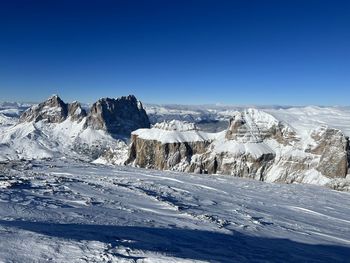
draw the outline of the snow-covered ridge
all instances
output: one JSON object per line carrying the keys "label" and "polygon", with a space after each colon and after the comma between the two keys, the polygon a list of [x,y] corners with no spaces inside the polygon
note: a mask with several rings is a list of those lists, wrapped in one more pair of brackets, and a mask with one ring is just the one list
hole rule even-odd
{"label": "snow-covered ridge", "polygon": [[[174,120],[170,121],[164,121],[160,123],[156,123],[151,129],[140,129],[131,133],[144,139],[155,140],[165,143],[178,142],[190,142],[210,140],[221,138],[222,132],[214,133],[203,132],[199,130],[195,123],[185,121]],[[244,122],[247,126],[246,135],[242,136],[240,142],[243,143],[250,141],[246,137],[253,137],[252,142],[261,142],[262,140],[260,137],[271,128],[277,126],[280,122],[270,114],[254,109],[247,109],[242,112],[235,112],[231,119]]]}
{"label": "snow-covered ridge", "polygon": [[250,121],[251,123],[254,122],[259,128],[263,128],[268,129],[274,126],[278,125],[279,121],[274,117],[272,115],[265,112],[264,111],[252,108],[249,108],[243,111],[244,117]]}
{"label": "snow-covered ridge", "polygon": [[279,121],[289,125],[293,129],[298,131],[298,134],[304,133],[308,133],[312,130],[323,124],[339,129],[344,132],[345,135],[350,136],[350,107],[310,106],[300,107],[288,106],[231,106],[209,105],[162,105],[146,104],[145,108],[149,116],[152,123],[161,122],[165,120],[169,121],[173,119],[198,123],[202,121],[207,121],[220,120],[227,121],[238,112],[242,112],[250,108],[254,111],[266,113],[271,115]]}
{"label": "snow-covered ridge", "polygon": [[275,151],[270,146],[263,142],[249,142],[243,143],[238,141],[232,140],[226,140],[223,135],[225,134],[221,133],[217,136],[216,137],[217,139],[213,141],[213,152],[219,154],[226,153],[230,154],[230,156],[234,157],[238,157],[247,154],[257,159],[264,155],[269,154],[275,154]]}
{"label": "snow-covered ridge", "polygon": [[175,120],[171,120],[173,121],[164,121],[160,123],[156,123],[153,127],[154,128],[171,131],[183,131],[198,130],[198,129],[194,123],[183,121]]}
{"label": "snow-covered ridge", "polygon": [[289,124],[292,127],[300,134],[305,134],[322,125],[324,125],[341,130],[346,136],[350,136],[350,109],[345,107],[328,107],[308,106],[306,107],[301,107],[295,108],[295,107],[284,109],[283,108],[277,109],[265,109],[264,111],[270,114],[279,120]]}
{"label": "snow-covered ridge", "polygon": [[167,130],[156,128],[152,128],[150,129],[139,129],[131,133],[133,135],[143,139],[148,140],[158,141],[162,143],[173,143],[194,142],[207,141],[213,138],[215,138],[216,134],[209,134],[205,132],[194,130],[176,131],[178,130]]}
{"label": "snow-covered ridge", "polygon": [[[72,157],[104,163],[123,164],[127,157],[127,136],[119,136],[111,131],[132,131],[132,140],[137,137],[142,143],[138,146],[149,150],[143,153],[148,158],[140,158],[145,167],[207,173],[223,173],[269,181],[290,182],[310,182],[320,184],[329,184],[334,182],[335,178],[344,178],[348,172],[349,155],[346,151],[347,141],[344,135],[348,135],[350,130],[350,109],[335,107],[275,107],[263,109],[250,108],[238,110],[233,107],[226,109],[218,106],[214,108],[188,107],[161,108],[161,113],[154,113],[157,118],[170,118],[179,114],[180,118],[155,124],[151,129],[135,129],[141,122],[144,127],[149,125],[141,103],[133,96],[123,97],[119,99],[102,99],[95,103],[86,117],[83,109],[78,102],[67,104],[61,101],[58,96],[53,96],[45,102],[31,108],[21,117],[21,123],[17,124],[17,117],[21,110],[9,108],[0,109],[0,160]],[[219,132],[206,132],[200,124],[207,123],[212,126],[224,124],[225,129]],[[156,166],[146,164],[147,161],[154,161]],[[178,120],[185,116],[185,121]],[[163,156],[160,160],[157,155]]]}

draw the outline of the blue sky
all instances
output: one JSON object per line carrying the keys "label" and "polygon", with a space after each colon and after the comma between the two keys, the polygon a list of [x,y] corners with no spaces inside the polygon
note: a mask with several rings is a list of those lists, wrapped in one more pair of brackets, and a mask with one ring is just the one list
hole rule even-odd
{"label": "blue sky", "polygon": [[202,0],[194,1],[190,0],[98,1],[56,1],[13,0],[0,2],[0,101],[40,101],[55,93],[68,101],[77,100],[85,102],[92,102],[101,97],[117,97],[123,95],[134,94],[144,102],[161,103],[201,104],[212,103],[234,104],[327,105],[349,105],[350,73],[350,1],[295,0],[291,1],[247,0],[238,1]]}

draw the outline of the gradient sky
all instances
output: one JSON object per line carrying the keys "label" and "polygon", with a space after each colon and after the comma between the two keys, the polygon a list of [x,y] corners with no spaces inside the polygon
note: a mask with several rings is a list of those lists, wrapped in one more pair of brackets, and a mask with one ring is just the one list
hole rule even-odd
{"label": "gradient sky", "polygon": [[84,102],[92,102],[101,97],[117,97],[123,95],[134,94],[144,102],[194,104],[219,103],[227,104],[332,105],[349,105],[350,81],[350,1],[294,0],[290,1],[248,0],[235,1],[205,0],[194,1],[190,0],[108,1],[103,0],[89,1],[59,0],[55,1],[3,0],[0,4],[0,101],[40,101],[53,94],[58,94],[66,101],[78,100]]}

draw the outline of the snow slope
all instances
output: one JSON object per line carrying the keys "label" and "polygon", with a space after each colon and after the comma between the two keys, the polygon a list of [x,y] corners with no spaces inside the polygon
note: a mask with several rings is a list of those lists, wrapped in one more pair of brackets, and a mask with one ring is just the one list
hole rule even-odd
{"label": "snow slope", "polygon": [[228,176],[214,176],[164,172],[124,167],[113,168],[82,163],[36,161],[32,163],[13,163],[10,168],[3,167],[0,183],[0,255],[0,262],[221,262],[348,262],[350,255],[350,194],[308,185],[282,185],[242,179]]}
{"label": "snow slope", "polygon": [[77,122],[68,118],[60,123],[47,123],[42,121],[36,122],[23,122],[3,129],[3,131],[0,135],[0,160],[37,159],[67,156],[75,158],[96,159],[104,149],[119,149],[126,159],[127,150],[127,146],[125,142],[120,140],[116,140],[109,134],[101,130],[96,130],[89,128],[84,128],[84,120]]}
{"label": "snow slope", "polygon": [[265,109],[264,111],[268,112],[274,116],[278,119],[284,121],[290,125],[298,131],[298,133],[306,133],[315,128],[319,126],[325,125],[342,130],[345,135],[350,136],[350,109],[343,107],[328,107],[309,106],[305,107],[292,108],[282,109],[284,108],[276,109]]}
{"label": "snow slope", "polygon": [[212,136],[216,137],[216,133],[212,135],[201,131],[192,130],[190,131],[170,131],[156,128],[152,128],[150,129],[139,129],[133,132],[132,131],[132,135],[136,135],[143,139],[149,140],[153,140],[158,141],[164,143],[187,142],[192,142],[205,141],[209,140]]}

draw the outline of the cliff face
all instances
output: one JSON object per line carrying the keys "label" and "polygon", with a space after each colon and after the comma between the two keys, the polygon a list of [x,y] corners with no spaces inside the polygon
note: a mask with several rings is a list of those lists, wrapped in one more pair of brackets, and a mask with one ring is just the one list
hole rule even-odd
{"label": "cliff face", "polygon": [[134,96],[130,95],[131,96],[123,97],[116,99],[104,98],[99,100],[92,105],[89,115],[86,122],[86,126],[95,129],[99,130],[104,130],[112,134],[125,135],[129,136],[131,132],[137,129],[142,128],[149,128],[150,126],[149,120],[147,115],[141,103]]}
{"label": "cliff face", "polygon": [[[128,162],[134,162],[134,164],[140,167],[143,167],[155,169],[168,170],[177,168],[181,171],[181,163],[190,163],[193,155],[199,154],[203,154],[207,149],[209,142],[204,141],[196,142],[182,142],[162,143],[158,141],[154,140],[145,140],[140,138],[136,135],[132,135],[132,141],[131,143]],[[186,171],[193,172],[194,168],[187,167]]]}
{"label": "cliff face", "polygon": [[142,167],[200,173],[211,173],[226,174],[266,181],[281,182],[300,182],[326,184],[334,179],[345,178],[348,173],[349,165],[349,141],[340,130],[327,127],[320,127],[311,132],[308,137],[298,134],[292,127],[285,123],[281,123],[269,114],[255,110],[247,110],[237,114],[232,118],[226,131],[213,134],[204,133],[186,123],[183,130],[179,123],[159,124],[151,129],[141,129],[132,133],[131,142],[127,163]]}
{"label": "cliff face", "polygon": [[79,122],[83,120],[87,115],[86,111],[82,108],[80,103],[76,101],[72,103],[69,103],[68,106],[68,116],[70,116],[72,120],[72,121],[76,121]]}
{"label": "cliff face", "polygon": [[316,169],[326,176],[331,177],[345,177],[347,173],[348,169],[348,148],[349,143],[348,140],[340,130],[329,128],[322,127],[311,134],[311,136],[316,142],[316,147],[311,149],[311,153],[313,153],[321,155],[320,161]]}
{"label": "cliff face", "polygon": [[[126,163],[132,163],[137,166],[158,169],[186,171],[193,172],[196,167],[189,167],[188,165],[194,155],[202,154],[206,152],[211,140],[205,136],[205,134],[198,131],[194,124],[177,121],[174,121],[157,124],[151,129],[141,129],[132,133],[129,153],[129,157]],[[145,140],[142,135],[143,133],[147,138]]]}

